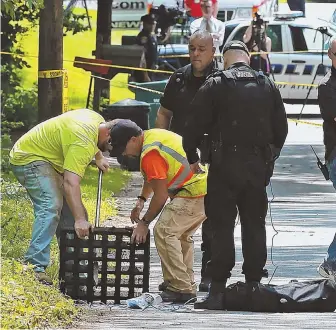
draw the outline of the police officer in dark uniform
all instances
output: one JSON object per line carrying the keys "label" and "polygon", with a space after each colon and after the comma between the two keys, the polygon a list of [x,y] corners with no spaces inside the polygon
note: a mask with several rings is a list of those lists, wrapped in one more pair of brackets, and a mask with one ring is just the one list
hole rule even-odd
{"label": "police officer in dark uniform", "polygon": [[[141,21],[143,22],[143,28],[137,36],[136,39],[136,44],[144,46],[144,56],[141,62],[140,67],[151,69],[157,69],[158,59],[158,47],[157,38],[155,34],[155,29],[156,23],[154,17],[148,14],[141,17]],[[136,82],[147,82],[152,80],[153,74],[152,72],[144,71],[134,71],[134,77]]]}
{"label": "police officer in dark uniform", "polygon": [[[168,83],[165,88],[164,94],[160,100],[161,105],[158,111],[156,123],[157,128],[169,129],[178,134],[183,135],[185,123],[189,112],[192,113],[194,109],[190,108],[190,104],[198,90],[205,81],[207,76],[217,70],[214,55],[215,49],[213,43],[213,39],[210,32],[197,30],[190,38],[189,43],[189,53],[191,63],[177,70],[170,78]],[[207,265],[211,258],[211,239],[210,222],[208,218],[202,225],[202,241],[201,250],[203,250],[201,276],[201,282],[199,286],[199,291],[208,291],[208,287],[210,282],[210,276],[207,270]]]}
{"label": "police officer in dark uniform", "polygon": [[[329,174],[329,177],[335,189],[336,189],[336,39],[332,39],[330,43],[328,51],[328,55],[332,63],[331,69],[319,83],[318,92],[318,99],[323,122],[324,139],[325,149],[325,159]],[[319,265],[318,270],[321,276],[333,279],[336,283],[336,232],[334,238],[328,249],[327,256],[321,265]]]}
{"label": "police officer in dark uniform", "polygon": [[209,295],[204,301],[195,303],[195,308],[214,309],[225,309],[225,293],[226,283],[235,264],[234,229],[238,210],[242,229],[243,271],[247,283],[260,282],[267,256],[265,220],[268,205],[266,188],[273,173],[274,160],[278,157],[286,139],[288,128],[285,110],[280,94],[273,82],[261,72],[254,71],[249,65],[250,56],[246,45],[239,41],[233,41],[226,44],[223,49],[225,71],[220,71],[210,76],[197,93],[192,103],[193,115],[188,118],[183,137],[183,145],[194,173],[200,172],[199,159],[196,149],[204,133],[211,134],[212,146],[205,209],[206,215],[210,217],[213,235],[212,248],[212,280]]}

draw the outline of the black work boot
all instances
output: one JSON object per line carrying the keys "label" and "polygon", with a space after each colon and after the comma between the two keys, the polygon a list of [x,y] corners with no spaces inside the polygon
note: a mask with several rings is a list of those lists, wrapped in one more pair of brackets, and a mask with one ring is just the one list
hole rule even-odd
{"label": "black work boot", "polygon": [[203,301],[197,302],[194,304],[194,308],[197,309],[221,310],[225,310],[225,295],[226,281],[224,282],[213,282],[212,280],[211,284],[209,294]]}
{"label": "black work boot", "polygon": [[210,284],[211,284],[211,280],[212,279],[204,277],[206,278],[202,278],[200,283],[199,286],[199,292],[209,292]]}

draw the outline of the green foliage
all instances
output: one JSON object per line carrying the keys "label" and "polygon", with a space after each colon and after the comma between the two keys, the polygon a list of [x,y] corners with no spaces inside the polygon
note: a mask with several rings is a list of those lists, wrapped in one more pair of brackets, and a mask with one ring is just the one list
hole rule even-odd
{"label": "green foliage", "polygon": [[[9,134],[3,133],[1,136],[1,169],[0,167],[1,173],[9,173],[10,169],[9,158],[9,154],[10,148],[12,144]],[[4,126],[4,124],[2,121],[2,126]]]}
{"label": "green foliage", "polygon": [[[6,133],[19,128],[29,129],[37,123],[37,86],[35,83],[30,85],[26,89],[22,87],[21,80],[24,78],[21,76],[23,68],[30,68],[29,64],[24,56],[25,54],[22,47],[24,39],[29,31],[31,31],[37,25],[43,3],[43,0],[2,0],[1,3],[1,50],[12,54],[1,54],[2,69],[1,72],[1,86],[2,110],[1,115],[2,127],[2,131]],[[65,29],[65,33],[72,31],[74,34],[89,29],[82,22],[86,15],[69,13],[64,19]]]}
{"label": "green foliage", "polygon": [[[120,191],[125,184],[128,180],[130,176],[129,172],[123,171],[117,168],[113,169],[110,169],[107,174],[103,174],[103,187],[102,191],[101,212],[100,211],[101,221],[107,218],[115,215],[115,207],[114,203],[113,198],[114,193]],[[90,222],[94,223],[95,214],[96,210],[96,201],[98,181],[98,171],[97,167],[93,166],[89,166],[86,171],[85,175],[81,183],[81,186],[83,202],[87,210]]]}
{"label": "green foliage", "polygon": [[[22,48],[19,41],[38,21],[39,11],[35,4],[41,1],[25,1],[23,0],[7,1],[2,0],[1,16],[1,26],[2,30],[1,41],[1,50],[5,52],[9,52],[17,54],[18,56],[3,54],[1,55],[2,65],[9,65],[5,75],[1,72],[2,84],[2,88],[5,93],[10,92],[3,88],[3,86],[7,87],[8,85],[7,81],[14,81],[18,79],[9,79],[9,76],[14,69],[21,69],[24,67],[29,67],[28,62],[21,56],[24,55]],[[14,70],[14,74],[17,75],[17,74]]]}
{"label": "green foliage", "polygon": [[1,321],[1,329],[19,329],[55,327],[66,326],[70,325],[74,319],[78,314],[79,310],[75,307],[74,302],[62,295],[56,287],[40,284],[35,278],[34,273],[31,267],[24,266],[20,263],[12,259],[8,260],[2,259],[1,300],[1,310],[2,314]]}
{"label": "green foliage", "polygon": [[68,11],[64,16],[63,22],[64,32],[64,36],[66,36],[68,32],[72,32],[73,35],[78,34],[76,33],[83,32],[89,30],[89,26],[84,24],[84,20],[87,18],[86,14],[76,14],[72,11]]}
{"label": "green foliage", "polygon": [[28,10],[31,10],[35,8],[42,8],[44,0],[27,0],[23,1],[17,0],[1,0],[1,8],[2,14],[5,14],[13,18],[14,18],[17,10],[21,5],[22,4],[26,6]]}
{"label": "green foliage", "polygon": [[2,111],[1,115],[2,119],[2,127],[3,133],[8,133],[12,130],[16,130],[19,128],[24,127],[27,131],[34,126],[37,122],[37,102],[38,98],[37,91],[37,86],[35,85],[31,88],[26,89],[21,86],[14,86],[12,92],[3,96],[2,101]]}
{"label": "green foliage", "polygon": [[37,87],[35,86],[26,90],[21,87],[21,78],[20,73],[22,68],[26,67],[30,67],[28,63],[22,55],[24,55],[20,41],[23,36],[37,23],[38,19],[39,7],[43,1],[25,1],[21,0],[17,1],[6,1],[2,0],[1,17],[1,25],[2,29],[1,42],[2,51],[19,55],[2,54],[1,59],[2,63],[1,78],[1,86],[2,110],[1,114],[2,128],[2,133],[6,133],[24,126],[28,129],[36,123],[37,113]]}

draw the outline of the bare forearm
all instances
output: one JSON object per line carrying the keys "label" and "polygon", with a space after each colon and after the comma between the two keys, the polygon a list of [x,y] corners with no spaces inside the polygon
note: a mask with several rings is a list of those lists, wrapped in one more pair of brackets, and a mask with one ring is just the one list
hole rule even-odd
{"label": "bare forearm", "polygon": [[155,127],[158,128],[165,129],[169,129],[171,121],[171,115],[168,115],[160,108],[157,114],[156,122],[155,123]]}
{"label": "bare forearm", "polygon": [[163,192],[159,193],[155,193],[152,198],[148,209],[143,218],[148,223],[154,220],[159,213],[160,213],[164,206],[168,197],[168,192]]}
{"label": "bare forearm", "polygon": [[81,195],[80,186],[78,185],[74,185],[66,181],[64,183],[64,187],[65,197],[71,211],[74,217],[75,221],[80,220],[88,220],[88,217],[87,212],[82,202]]}
{"label": "bare forearm", "polygon": [[146,181],[145,180],[141,191],[141,196],[142,196],[147,199],[151,196],[153,192],[152,188],[148,182]]}

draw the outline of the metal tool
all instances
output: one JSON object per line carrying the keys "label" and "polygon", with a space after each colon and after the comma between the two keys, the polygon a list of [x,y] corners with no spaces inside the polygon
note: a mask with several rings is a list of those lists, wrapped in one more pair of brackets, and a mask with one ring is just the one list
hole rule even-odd
{"label": "metal tool", "polygon": [[[100,210],[101,206],[102,186],[102,181],[103,171],[99,168],[98,181],[97,195],[96,206],[95,225],[95,228],[99,227],[100,221]],[[99,266],[97,261],[94,261],[93,266],[93,278],[95,286],[99,285],[98,274],[99,270]],[[96,256],[97,258],[98,256],[98,252],[96,248],[94,252]],[[97,239],[96,235],[94,239]]]}
{"label": "metal tool", "polygon": [[100,222],[100,211],[101,205],[102,187],[102,181],[103,171],[100,169],[99,168],[98,183],[97,197],[96,204],[96,208],[95,223],[95,227],[98,227]]}

